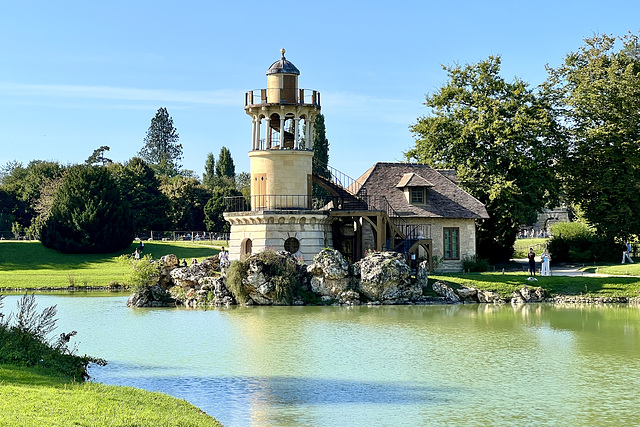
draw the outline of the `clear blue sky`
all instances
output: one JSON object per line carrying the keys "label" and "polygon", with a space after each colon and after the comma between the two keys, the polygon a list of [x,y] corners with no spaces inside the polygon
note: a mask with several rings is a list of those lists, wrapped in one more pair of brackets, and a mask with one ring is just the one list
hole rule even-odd
{"label": "clear blue sky", "polygon": [[33,159],[56,160],[62,163],[82,163],[98,146],[110,145],[109,158],[126,162],[140,150],[152,117],[160,107],[168,107],[184,148],[183,166],[201,176],[207,152],[217,156],[221,146],[230,148],[238,172],[249,170],[248,152],[251,146],[251,119],[244,113],[243,92],[266,87],[266,69],[280,57],[280,48],[286,48],[286,57],[300,69],[300,87],[320,90],[330,146],[330,165],[356,178],[376,161],[400,161],[414,142],[408,127],[428,111],[423,105],[425,93],[432,93],[447,80],[441,65],[474,63],[491,55],[502,55],[502,74],[508,81],[517,76],[535,86],[546,79],[545,64],[558,67],[566,54],[579,48],[585,38],[597,33],[620,35],[639,31],[640,2],[634,1],[451,1],[300,1],[296,2],[214,1],[22,1],[4,1],[0,15],[0,164],[15,160],[26,163]]}

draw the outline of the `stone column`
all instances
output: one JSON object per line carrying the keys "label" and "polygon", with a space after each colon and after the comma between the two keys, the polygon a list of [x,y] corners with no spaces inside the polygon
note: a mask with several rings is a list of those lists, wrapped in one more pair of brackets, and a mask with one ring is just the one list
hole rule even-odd
{"label": "stone column", "polygon": [[252,120],[252,150],[256,150],[257,149],[256,134],[256,117],[254,116]]}
{"label": "stone column", "polygon": [[298,131],[299,125],[299,121],[300,121],[299,117],[295,117],[297,118],[294,118],[294,149],[300,149],[298,139],[299,129]]}
{"label": "stone column", "polygon": [[305,132],[306,136],[305,141],[305,147],[306,149],[310,149],[311,145],[311,123],[308,117],[306,118],[305,119]]}
{"label": "stone column", "polygon": [[284,147],[284,131],[285,121],[285,117],[281,116],[280,121],[280,147],[278,148],[283,149]]}
{"label": "stone column", "polygon": [[256,150],[260,150],[260,135],[261,119],[259,116],[257,117],[256,126],[255,136],[256,142]]}
{"label": "stone column", "polygon": [[266,148],[269,149],[271,148],[271,138],[272,134],[270,124],[270,118],[266,117],[268,118],[265,118],[266,126]]}

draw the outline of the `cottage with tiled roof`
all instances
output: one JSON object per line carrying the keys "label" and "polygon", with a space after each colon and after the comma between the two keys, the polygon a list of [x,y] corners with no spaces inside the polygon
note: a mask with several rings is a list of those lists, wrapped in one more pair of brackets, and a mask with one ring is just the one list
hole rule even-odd
{"label": "cottage with tiled roof", "polygon": [[[457,177],[452,170],[436,170],[425,164],[399,163],[379,163],[375,164],[357,180],[362,187],[361,193],[366,193],[368,197],[383,196],[392,208],[392,214],[402,219],[404,223],[403,230],[410,230],[404,234],[413,234],[415,241],[422,240],[422,244],[414,243],[413,252],[416,258],[432,256],[437,261],[441,261],[440,270],[461,270],[464,256],[472,256],[476,254],[475,222],[488,217],[485,206],[479,201],[457,185]],[[417,239],[418,233],[423,239]]]}

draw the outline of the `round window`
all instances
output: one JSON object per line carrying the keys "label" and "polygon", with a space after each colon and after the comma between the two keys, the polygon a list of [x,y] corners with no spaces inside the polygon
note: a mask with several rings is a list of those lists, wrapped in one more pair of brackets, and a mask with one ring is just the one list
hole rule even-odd
{"label": "round window", "polygon": [[291,238],[286,239],[284,243],[284,248],[287,252],[292,253],[296,253],[299,249],[300,245],[299,240],[293,237],[289,237]]}

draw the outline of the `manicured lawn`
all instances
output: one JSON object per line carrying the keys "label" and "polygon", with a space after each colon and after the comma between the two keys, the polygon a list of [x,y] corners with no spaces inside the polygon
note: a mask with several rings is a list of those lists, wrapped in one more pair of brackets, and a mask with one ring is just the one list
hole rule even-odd
{"label": "manicured lawn", "polygon": [[159,393],[155,393],[128,387],[109,386],[97,383],[74,383],[50,373],[29,368],[0,365],[0,425],[7,426],[192,426],[222,426],[217,421],[188,402]]}
{"label": "manicured lawn", "polygon": [[519,289],[526,285],[530,287],[542,286],[550,295],[585,295],[601,297],[611,297],[615,296],[634,297],[640,296],[640,277],[592,277],[580,276],[576,277],[558,276],[552,276],[548,277],[536,276],[537,282],[528,281],[528,274],[519,272],[506,272],[504,275],[500,272],[484,273],[450,274],[434,274],[429,277],[430,281],[440,280],[457,285],[498,292],[502,297],[511,296],[514,291]]}
{"label": "manicured lawn", "polygon": [[549,239],[545,238],[527,238],[525,239],[516,239],[514,246],[514,258],[526,258],[529,251],[529,248],[533,248],[535,253],[539,255],[546,246]]}
{"label": "manicured lawn", "polygon": [[[0,241],[0,289],[14,289],[65,288],[72,284],[77,287],[106,287],[112,282],[121,282],[129,267],[116,261],[119,255],[132,253],[139,244],[133,244],[129,249],[109,254],[64,254],[44,247],[39,241]],[[166,254],[174,254],[180,258],[196,258],[200,261],[204,258],[215,255],[220,251],[209,242],[155,242],[145,242],[144,254],[151,254],[155,260]],[[216,242],[226,246],[226,242]]]}

